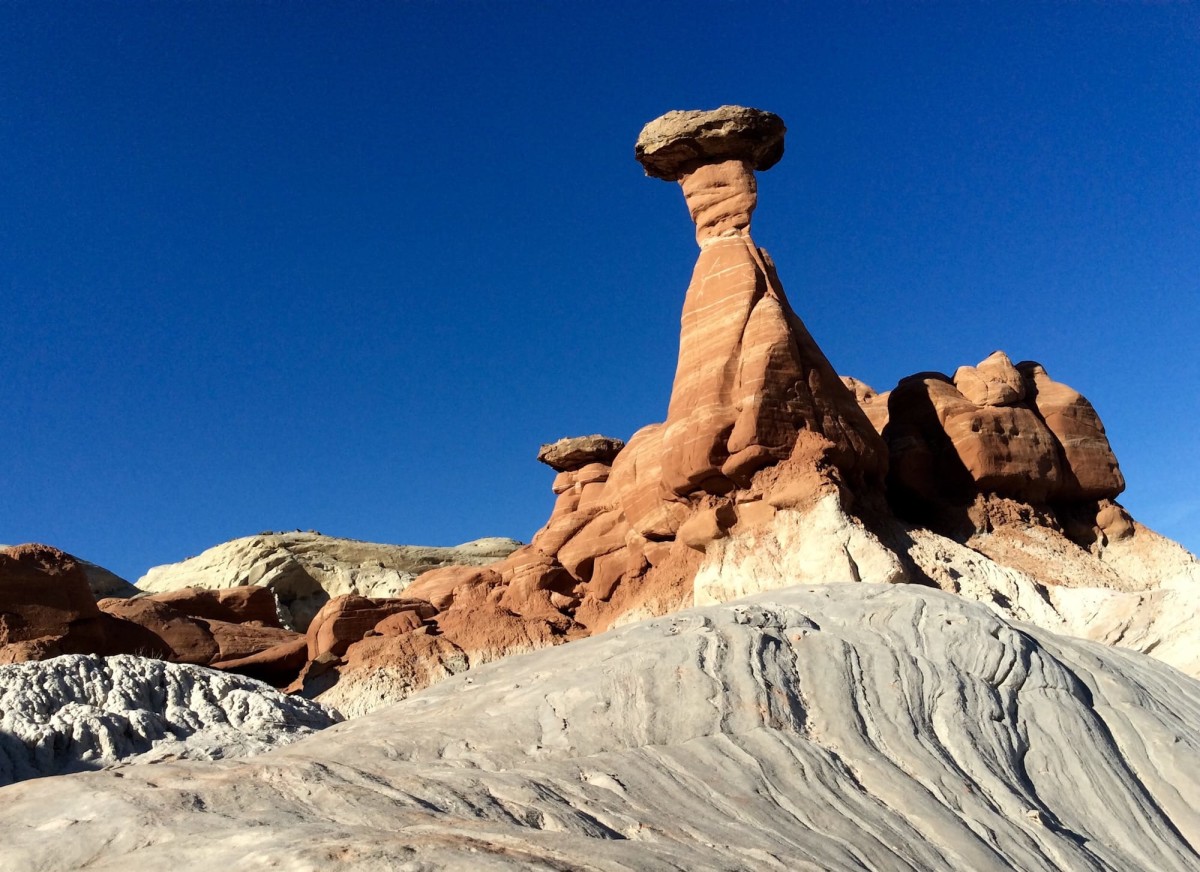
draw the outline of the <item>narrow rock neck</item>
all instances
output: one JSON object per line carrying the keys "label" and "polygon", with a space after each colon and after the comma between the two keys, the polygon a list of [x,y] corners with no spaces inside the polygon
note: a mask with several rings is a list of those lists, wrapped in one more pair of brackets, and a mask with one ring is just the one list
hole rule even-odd
{"label": "narrow rock neck", "polygon": [[681,178],[680,182],[690,214],[696,225],[696,240],[702,247],[707,240],[725,237],[748,236],[752,213],[757,205],[757,186],[753,169],[744,161],[735,159],[722,162],[702,165]]}

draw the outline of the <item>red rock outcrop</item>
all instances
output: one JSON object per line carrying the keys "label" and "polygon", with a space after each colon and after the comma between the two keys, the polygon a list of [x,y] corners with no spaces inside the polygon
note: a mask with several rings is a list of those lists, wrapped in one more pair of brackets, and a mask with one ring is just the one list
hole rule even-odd
{"label": "red rock outcrop", "polygon": [[[260,587],[225,591],[181,591],[150,597],[95,599],[82,563],[51,546],[32,544],[0,550],[0,662],[40,660],[68,653],[111,655],[134,654],[178,662],[238,669],[238,661],[304,636],[278,627],[272,594]],[[290,681],[303,664],[303,659],[283,679]]]}
{"label": "red rock outcrop", "polygon": [[60,550],[42,544],[26,544],[0,550],[0,662],[8,663],[42,659],[68,653],[93,653],[105,645],[105,619],[96,604],[83,569],[78,562]]}
{"label": "red rock outcrop", "polygon": [[[314,618],[307,631],[307,656],[310,661],[326,654],[342,656],[350,645],[361,640],[370,633],[385,635],[398,635],[418,628],[429,618],[433,617],[437,610],[424,600],[402,599],[379,600],[352,595],[344,595],[329,601]],[[383,624],[383,631],[376,628]]]}
{"label": "red rock outcrop", "polygon": [[1017,367],[1023,377],[1027,393],[1037,413],[1056,440],[1060,449],[1064,473],[1055,498],[1066,501],[1112,499],[1124,490],[1125,482],[1100,420],[1092,405],[1080,394],[1064,384],[1053,381],[1039,363],[1023,362]]}
{"label": "red rock outcrop", "polygon": [[842,381],[853,395],[875,430],[881,435],[888,422],[888,402],[891,392],[878,393],[870,386],[854,377],[842,376]]}
{"label": "red rock outcrop", "polygon": [[277,613],[275,597],[266,587],[247,585],[241,587],[222,589],[206,589],[190,587],[152,594],[149,598],[172,607],[177,611],[189,617],[239,624],[255,622],[264,627],[281,627]]}
{"label": "red rock outcrop", "polygon": [[211,631],[204,625],[169,606],[146,597],[130,599],[107,598],[98,602],[100,609],[112,616],[139,626],[153,634],[170,653],[164,658],[175,662],[205,665],[219,659],[220,648]]}
{"label": "red rock outcrop", "polygon": [[1015,366],[1003,352],[995,352],[978,365],[960,367],[952,379],[940,373],[922,373],[905,378],[888,396],[886,417],[877,413],[878,398],[859,390],[859,401],[881,427],[890,451],[889,495],[902,510],[927,518],[929,510],[944,506],[965,506],[988,494],[1033,505],[1078,503],[1112,499],[1124,489],[1124,480],[1103,428],[1091,404],[1073,389],[1052,380],[1041,365],[1028,361]]}
{"label": "red rock outcrop", "polygon": [[285,687],[295,680],[308,661],[308,644],[305,635],[292,634],[294,638],[287,639],[271,646],[236,658],[218,661],[208,664],[214,668],[243,675],[266,682],[276,687]]}

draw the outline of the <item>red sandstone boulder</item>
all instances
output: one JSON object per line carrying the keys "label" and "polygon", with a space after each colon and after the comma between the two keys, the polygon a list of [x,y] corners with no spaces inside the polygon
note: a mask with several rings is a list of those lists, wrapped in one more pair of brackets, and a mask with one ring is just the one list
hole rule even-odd
{"label": "red sandstone boulder", "polygon": [[237,623],[203,619],[196,621],[212,635],[218,647],[218,652],[213,661],[213,665],[223,661],[240,659],[258,654],[279,645],[293,643],[298,639],[305,639],[305,635],[284,628],[263,626],[256,622]]}
{"label": "red sandstone boulder", "polygon": [[[173,662],[206,665],[219,658],[220,646],[207,626],[164,603],[158,602],[148,597],[130,599],[106,598],[97,604],[101,610],[111,616],[141,627],[155,637],[169,653],[166,658]],[[128,653],[161,656],[157,653],[146,653],[136,649],[140,643],[134,639],[122,639],[115,633],[110,633],[107,653]]]}
{"label": "red sandstone boulder", "polygon": [[149,599],[168,605],[186,616],[238,624],[252,622],[267,627],[281,627],[278,617],[274,595],[265,587],[248,585],[225,589],[206,589],[189,587],[150,595]]}
{"label": "red sandstone boulder", "polygon": [[1009,495],[1027,502],[1045,502],[1058,493],[1061,470],[1055,439],[1033,410],[1017,406],[1003,407],[970,405],[962,408],[955,402],[953,410],[945,410],[942,425],[979,491]]}
{"label": "red sandstone boulder", "polygon": [[1005,406],[1014,404],[1024,399],[1026,393],[1024,380],[1004,351],[995,351],[976,366],[963,366],[956,370],[953,379],[955,386],[966,399],[978,406]]}
{"label": "red sandstone boulder", "polygon": [[886,432],[891,450],[892,483],[902,490],[928,501],[966,502],[976,492],[995,493],[1030,502],[1046,502],[1056,491],[1061,471],[1054,438],[1035,413],[1024,407],[979,406],[964,397],[946,377],[939,374],[923,374],[907,378],[892,392],[890,421]]}
{"label": "red sandstone boulder", "polygon": [[44,658],[66,653],[90,653],[101,649],[105,643],[104,619],[94,600],[83,568],[72,557],[57,549],[37,543],[0,549],[0,662],[17,662]]}
{"label": "red sandstone boulder", "polygon": [[488,591],[503,585],[503,578],[494,568],[492,567],[448,566],[428,571],[417,578],[405,591],[409,598],[426,601],[439,611],[447,609],[453,604],[458,594],[475,587],[481,587]]}
{"label": "red sandstone boulder", "polygon": [[882,434],[889,421],[888,402],[891,392],[878,393],[870,386],[860,380],[847,376],[842,376],[841,380],[851,392],[874,428],[878,433]]}
{"label": "red sandstone boulder", "polygon": [[350,645],[361,640],[385,619],[398,613],[410,613],[422,621],[433,617],[438,612],[429,602],[416,599],[369,599],[354,595],[345,595],[331,600],[320,610],[311,623],[307,632],[307,648],[309,661],[326,654],[342,656]]}
{"label": "red sandstone boulder", "polygon": [[[1035,504],[1070,503],[1110,499],[1122,491],[1124,482],[1102,426],[1091,404],[1074,390],[1051,379],[1039,364],[1026,362],[1015,367],[1003,352],[995,352],[975,367],[959,367],[952,381],[939,373],[924,373],[906,378],[891,392],[886,436],[890,454],[890,490],[902,503],[914,499],[927,504],[970,505],[979,493]],[[872,399],[864,394],[858,401],[866,406]]]}
{"label": "red sandstone boulder", "polygon": [[306,636],[299,634],[293,634],[295,638],[285,640],[265,649],[237,658],[226,660],[219,660],[210,665],[215,668],[243,675],[263,681],[277,687],[283,687],[294,681],[307,662],[308,645]]}

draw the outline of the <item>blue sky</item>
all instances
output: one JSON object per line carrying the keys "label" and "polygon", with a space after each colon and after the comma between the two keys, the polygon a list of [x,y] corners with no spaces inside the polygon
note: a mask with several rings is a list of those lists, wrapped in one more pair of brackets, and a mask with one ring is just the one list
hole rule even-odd
{"label": "blue sky", "polygon": [[1001,348],[1017,360],[1034,358],[1097,405],[1130,485],[1121,501],[1143,522],[1200,550],[1200,390],[1200,7],[1194,4],[284,3],[45,3],[0,5],[0,297],[0,542],[47,541],[130,577],[236,536],[295,527],[374,541],[449,544],[491,534],[527,539],[549,514],[551,472],[533,461],[539,442],[596,431],[623,437],[664,415],[674,366],[680,306],[697,250],[678,188],[643,176],[632,155],[639,127],[665,110],[739,103],[777,111],[790,127],[784,161],[761,177],[754,238],[773,254],[792,302],[836,367],[883,390],[915,370],[951,371]]}

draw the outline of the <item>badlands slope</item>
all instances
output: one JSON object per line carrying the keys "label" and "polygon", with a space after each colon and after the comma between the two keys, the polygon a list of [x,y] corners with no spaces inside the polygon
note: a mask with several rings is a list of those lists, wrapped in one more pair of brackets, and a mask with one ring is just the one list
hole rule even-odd
{"label": "badlands slope", "polygon": [[1194,870],[1200,866],[1200,683],[1148,658],[1007,621],[979,604],[922,587],[859,584],[793,588],[638,623],[562,647],[513,657],[452,678],[390,708],[257,758],[210,763],[172,763],[28,782],[0,790],[6,820],[0,868],[16,870],[326,869],[341,862],[354,869],[839,870]]}

